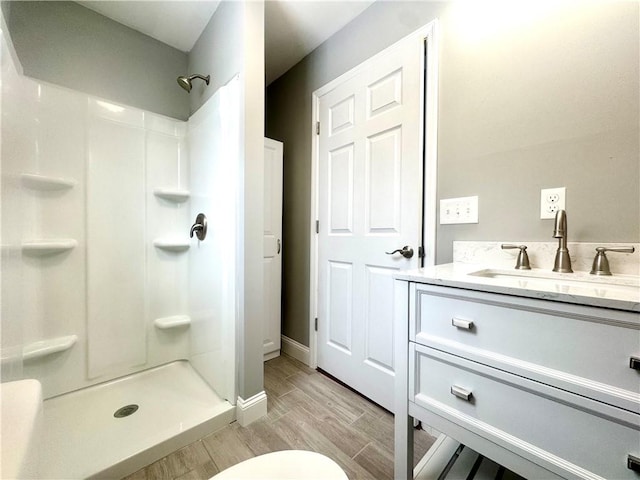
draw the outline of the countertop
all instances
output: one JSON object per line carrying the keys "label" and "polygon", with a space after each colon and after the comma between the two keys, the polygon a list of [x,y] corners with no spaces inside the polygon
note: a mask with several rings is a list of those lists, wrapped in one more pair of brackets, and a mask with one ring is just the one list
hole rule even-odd
{"label": "countertop", "polygon": [[495,269],[484,265],[461,263],[452,263],[395,273],[396,279],[443,286],[532,298],[635,312],[640,312],[640,278],[632,275],[615,275],[608,277],[591,275],[587,272],[578,272],[565,274],[540,269],[524,270]]}

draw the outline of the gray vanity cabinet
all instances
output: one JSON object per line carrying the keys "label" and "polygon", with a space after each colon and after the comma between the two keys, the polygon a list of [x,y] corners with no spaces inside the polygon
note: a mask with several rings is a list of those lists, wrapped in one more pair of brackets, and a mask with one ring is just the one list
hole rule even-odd
{"label": "gray vanity cabinet", "polygon": [[640,479],[635,463],[640,454],[640,371],[634,368],[633,359],[640,356],[640,316],[637,312],[586,306],[434,285],[417,281],[395,280],[396,410],[396,478],[411,478],[412,418],[418,419],[526,478]]}

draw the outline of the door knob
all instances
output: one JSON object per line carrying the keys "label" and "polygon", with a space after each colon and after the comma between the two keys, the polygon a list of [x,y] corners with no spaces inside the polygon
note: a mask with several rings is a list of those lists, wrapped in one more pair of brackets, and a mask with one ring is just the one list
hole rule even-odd
{"label": "door knob", "polygon": [[190,230],[190,238],[193,238],[194,232],[198,238],[201,242],[205,239],[207,232],[207,221],[206,217],[203,213],[199,213],[196,218],[195,222],[192,226]]}
{"label": "door knob", "polygon": [[396,254],[394,253],[399,253],[404,257],[408,259],[412,258],[412,257],[414,253],[413,249],[408,246],[405,246],[400,249],[397,249],[391,252],[385,252],[386,254],[391,255]]}

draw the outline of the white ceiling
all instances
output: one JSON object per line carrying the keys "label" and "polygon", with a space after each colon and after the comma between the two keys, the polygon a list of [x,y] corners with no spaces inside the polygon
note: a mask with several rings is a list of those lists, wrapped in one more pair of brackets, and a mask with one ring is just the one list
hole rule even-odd
{"label": "white ceiling", "polygon": [[[322,43],[352,20],[373,3],[373,0],[266,0],[265,5],[265,56],[266,84],[270,83],[284,73]],[[85,0],[78,3],[116,21],[185,52],[190,51],[218,6],[220,1],[133,1],[89,1]]]}

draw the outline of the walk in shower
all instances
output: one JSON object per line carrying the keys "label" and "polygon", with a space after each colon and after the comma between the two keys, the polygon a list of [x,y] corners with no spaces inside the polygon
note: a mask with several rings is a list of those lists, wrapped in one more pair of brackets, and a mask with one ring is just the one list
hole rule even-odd
{"label": "walk in shower", "polygon": [[[220,89],[186,122],[180,121],[26,77],[2,34],[1,236],[2,240],[2,382],[31,377],[40,380],[45,400],[40,473],[42,478],[79,478],[124,475],[234,420],[236,392],[236,330],[237,201],[239,180],[239,82],[236,78]],[[208,218],[208,232],[204,241],[188,236],[199,212]]]}

